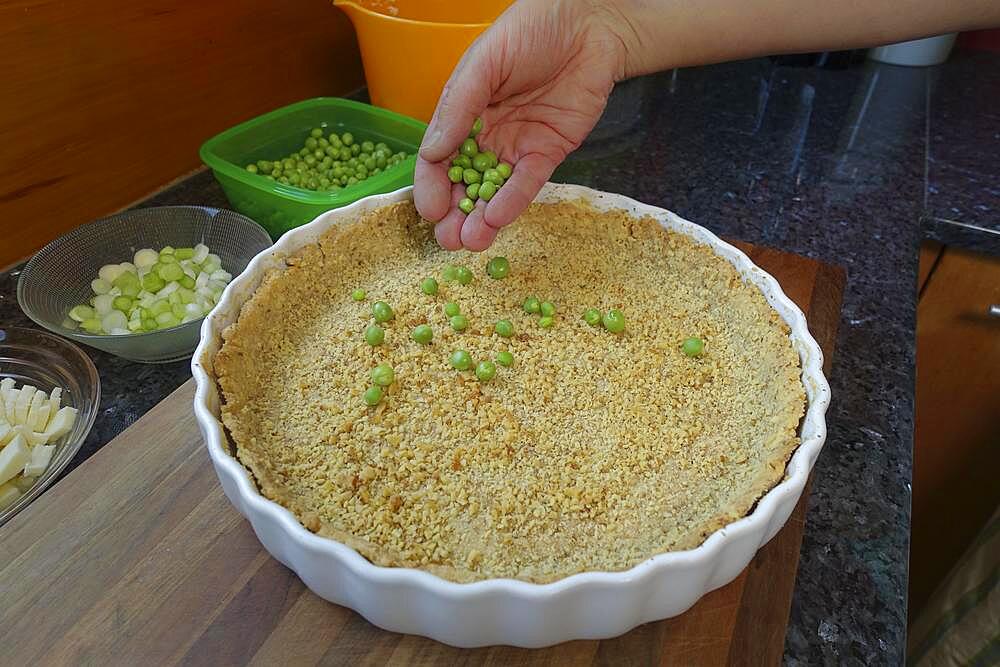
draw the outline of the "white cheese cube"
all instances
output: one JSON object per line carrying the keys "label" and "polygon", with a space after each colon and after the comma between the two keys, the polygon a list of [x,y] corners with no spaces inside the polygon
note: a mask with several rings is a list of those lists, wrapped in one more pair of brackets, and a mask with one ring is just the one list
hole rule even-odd
{"label": "white cheese cube", "polygon": [[24,467],[23,472],[24,475],[30,477],[40,476],[47,468],[50,462],[56,446],[50,445],[41,445],[33,448],[31,452],[31,457]]}
{"label": "white cheese cube", "polygon": [[25,439],[19,434],[0,451],[0,484],[7,482],[23,470],[24,466],[28,463],[31,457],[31,451]]}
{"label": "white cheese cube", "polygon": [[22,425],[26,423],[28,413],[32,399],[37,390],[35,386],[25,385],[20,389],[15,406],[15,424]]}
{"label": "white cheese cube", "polygon": [[78,411],[74,408],[67,406],[60,409],[51,420],[44,433],[48,440],[48,442],[52,442],[70,431],[75,421]]}

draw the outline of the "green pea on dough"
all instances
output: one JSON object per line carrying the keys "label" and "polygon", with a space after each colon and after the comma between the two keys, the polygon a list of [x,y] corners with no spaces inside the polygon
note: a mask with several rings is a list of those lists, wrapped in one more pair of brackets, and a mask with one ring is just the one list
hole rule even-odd
{"label": "green pea on dough", "polygon": [[445,315],[450,318],[460,314],[460,308],[456,303],[452,302],[445,303],[444,309]]}
{"label": "green pea on dough", "polygon": [[477,365],[475,373],[477,377],[480,381],[485,382],[492,380],[496,374],[496,367],[491,361],[482,361]]}
{"label": "green pea on dough", "polygon": [[413,340],[420,344],[429,344],[433,338],[433,330],[428,324],[421,324],[414,328],[411,334]]}
{"label": "green pea on dough", "polygon": [[490,277],[494,279],[504,279],[510,272],[510,265],[509,260],[502,256],[498,256],[490,259],[487,265],[487,272]]}
{"label": "green pea on dough", "polygon": [[553,317],[549,316],[542,316],[538,322],[538,326],[542,328],[551,328],[554,323]]}
{"label": "green pea on dough", "polygon": [[365,329],[364,336],[366,341],[369,345],[374,347],[380,345],[384,342],[385,334],[384,330],[380,327],[378,325],[372,324]]}
{"label": "green pea on dough", "polygon": [[429,276],[422,281],[420,286],[421,290],[424,294],[432,296],[438,294],[439,286],[436,280]]}
{"label": "green pea on dough", "polygon": [[499,351],[496,356],[496,362],[500,365],[506,367],[510,367],[513,363],[514,359],[513,354],[508,351]]}
{"label": "green pea on dough", "polygon": [[690,357],[697,357],[703,354],[705,345],[703,340],[698,337],[689,337],[682,342],[682,350],[684,354]]}
{"label": "green pea on dough", "polygon": [[475,183],[480,183],[482,179],[481,173],[472,168],[468,168],[463,171],[463,181],[468,185]]}
{"label": "green pea on dough", "polygon": [[464,140],[460,148],[460,153],[470,158],[470,159],[480,152],[476,140],[470,137]]}
{"label": "green pea on dough", "polygon": [[449,180],[453,183],[458,183],[462,182],[464,173],[464,169],[460,166],[456,166],[451,167],[447,172]]}
{"label": "green pea on dough", "polygon": [[466,285],[472,282],[473,276],[471,270],[463,266],[459,266],[456,270],[456,280],[461,284]]}
{"label": "green pea on dough", "polygon": [[495,325],[495,330],[497,334],[508,339],[514,335],[514,328],[512,323],[508,320],[500,320]]}
{"label": "green pea on dough", "polygon": [[593,327],[599,326],[601,323],[602,317],[600,312],[595,308],[589,308],[584,313],[583,318],[587,324]]}
{"label": "green pea on dough", "polygon": [[547,317],[551,317],[555,315],[556,311],[555,306],[551,302],[547,301],[543,301],[540,305],[540,312],[543,316]]}
{"label": "green pea on dough", "polygon": [[523,304],[523,308],[527,313],[532,314],[536,314],[540,312],[540,302],[537,298],[533,296],[528,296],[525,300]]}
{"label": "green pea on dough", "polygon": [[366,297],[366,292],[361,289],[356,289],[352,291],[351,296],[354,301],[363,301]]}
{"label": "green pea on dough", "polygon": [[450,317],[449,322],[450,326],[456,331],[461,331],[465,330],[468,326],[468,319],[463,315],[461,314]]}
{"label": "green pea on dough", "polygon": [[376,386],[372,386],[365,391],[363,397],[365,403],[370,406],[375,406],[382,400],[384,393],[380,387]]}
{"label": "green pea on dough", "polygon": [[623,314],[620,310],[612,309],[602,316],[602,322],[605,328],[609,331],[616,334],[623,333],[625,326],[625,319]]}
{"label": "green pea on dough", "polygon": [[466,350],[456,350],[449,356],[449,362],[452,367],[458,370],[466,370],[471,367],[472,361],[471,355]]}
{"label": "green pea on dough", "polygon": [[461,199],[458,206],[461,211],[467,215],[471,213],[475,209],[475,204],[473,200],[467,197]]}
{"label": "green pea on dough", "polygon": [[374,368],[371,373],[371,377],[374,384],[383,387],[391,385],[394,381],[394,371],[391,365],[387,363],[381,363]]}
{"label": "green pea on dough", "polygon": [[374,319],[375,317],[376,322],[383,323],[393,319],[394,315],[391,307],[386,303],[382,301],[379,301],[373,304],[372,311]]}

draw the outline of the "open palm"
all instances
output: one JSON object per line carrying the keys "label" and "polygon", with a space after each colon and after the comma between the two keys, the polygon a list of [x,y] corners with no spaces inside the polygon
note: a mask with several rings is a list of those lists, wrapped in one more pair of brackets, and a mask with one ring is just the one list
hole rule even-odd
{"label": "open palm", "polygon": [[[414,194],[416,207],[424,218],[437,222],[435,230],[439,244],[448,249],[484,250],[493,242],[499,229],[511,223],[528,205],[565,156],[580,145],[600,117],[615,82],[624,72],[624,52],[606,9],[598,2],[527,0],[513,6],[469,48],[446,85],[420,151],[416,165]],[[482,117],[484,129],[476,140],[514,166],[512,176],[489,202],[480,200],[468,217],[456,207],[464,195],[465,185],[451,183],[446,174],[450,161],[478,115]]]}

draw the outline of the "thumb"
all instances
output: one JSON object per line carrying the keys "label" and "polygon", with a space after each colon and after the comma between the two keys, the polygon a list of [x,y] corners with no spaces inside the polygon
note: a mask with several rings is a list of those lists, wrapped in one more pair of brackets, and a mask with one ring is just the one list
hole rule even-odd
{"label": "thumb", "polygon": [[443,161],[456,151],[467,136],[475,120],[489,104],[492,94],[490,72],[492,68],[489,54],[491,50],[484,45],[490,38],[491,28],[472,44],[463,56],[445,85],[419,151],[420,157],[431,163]]}

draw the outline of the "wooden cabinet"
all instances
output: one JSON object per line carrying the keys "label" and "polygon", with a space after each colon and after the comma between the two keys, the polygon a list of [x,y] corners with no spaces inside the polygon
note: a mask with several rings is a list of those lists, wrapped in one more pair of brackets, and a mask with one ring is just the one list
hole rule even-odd
{"label": "wooden cabinet", "polygon": [[917,325],[917,378],[910,573],[910,619],[914,618],[933,591],[1000,503],[1000,483],[996,482],[1000,464],[1000,318],[988,315],[989,304],[1000,304],[1000,259],[936,244],[922,247]]}

